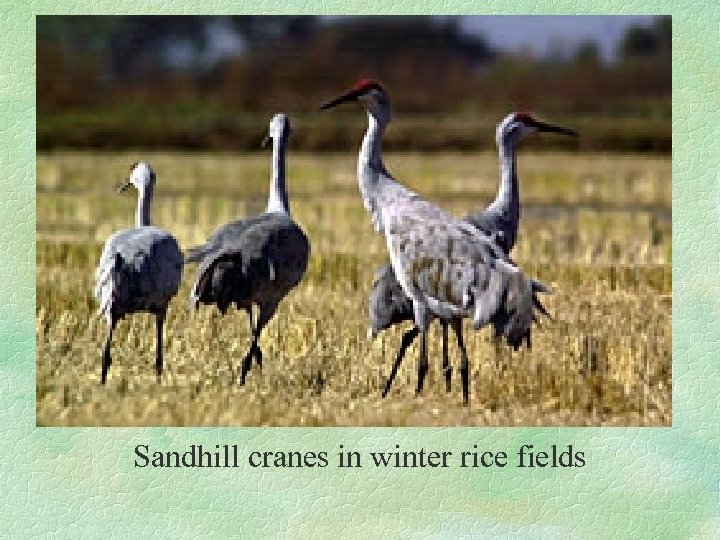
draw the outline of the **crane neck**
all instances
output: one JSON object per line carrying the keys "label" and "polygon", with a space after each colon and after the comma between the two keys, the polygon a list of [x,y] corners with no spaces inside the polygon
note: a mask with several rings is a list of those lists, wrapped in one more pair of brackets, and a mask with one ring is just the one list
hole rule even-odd
{"label": "crane neck", "polygon": [[382,146],[385,129],[388,121],[381,118],[376,112],[368,111],[368,126],[362,142],[358,162],[358,176],[363,197],[366,201],[366,207],[368,203],[367,198],[376,196],[379,189],[384,181],[388,181],[390,177],[385,168],[382,157]]}
{"label": "crane neck", "polygon": [[370,168],[376,171],[384,171],[384,167],[382,159],[382,144],[384,132],[387,122],[381,121],[374,113],[369,111],[368,114],[368,128],[363,139],[360,152],[359,166]]}
{"label": "crane neck", "polygon": [[490,208],[501,213],[506,216],[519,221],[520,207],[520,202],[517,172],[516,145],[516,141],[512,137],[507,137],[502,139],[499,145],[499,155],[501,179],[499,187],[495,201],[491,204]]}
{"label": "crane neck", "polygon": [[376,112],[368,111],[368,127],[363,139],[359,155],[357,172],[359,182],[359,186],[365,207],[371,214],[376,230],[382,231],[383,227],[381,206],[379,200],[380,193],[384,186],[392,181],[384,166],[382,158],[382,142],[387,120],[378,117]]}
{"label": "crane neck", "polygon": [[150,210],[153,194],[153,187],[151,183],[138,189],[138,200],[136,212],[136,226],[139,227],[147,226],[151,225],[150,214]]}
{"label": "crane neck", "polygon": [[272,160],[271,164],[272,168],[269,194],[267,208],[266,212],[281,212],[286,214],[290,214],[286,185],[286,158],[285,158],[287,142],[287,137],[282,136],[272,138],[273,142]]}

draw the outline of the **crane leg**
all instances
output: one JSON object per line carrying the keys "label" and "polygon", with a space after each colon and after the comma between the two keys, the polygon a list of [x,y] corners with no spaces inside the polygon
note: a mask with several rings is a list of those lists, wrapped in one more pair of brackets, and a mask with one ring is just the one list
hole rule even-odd
{"label": "crane leg", "polygon": [[262,351],[259,346],[256,341],[254,349],[254,354],[256,362],[256,363],[262,373],[263,357]]}
{"label": "crane leg", "polygon": [[165,317],[165,311],[160,313],[156,314],[157,342],[156,351],[156,364],[155,366],[158,383],[160,383],[163,369],[163,329]]}
{"label": "crane leg", "polygon": [[254,354],[254,340],[253,343],[243,359],[241,371],[240,384],[244,386],[245,382],[246,376],[249,371],[251,367],[252,361]]}
{"label": "crane leg", "polygon": [[[262,372],[262,354],[260,349],[255,339],[253,339],[250,350],[251,356],[254,356],[257,364]],[[257,322],[253,322],[253,315],[252,306],[247,309],[248,315],[250,321],[251,329],[251,334],[254,338],[256,331]],[[259,338],[259,331],[258,336]]]}
{"label": "crane leg", "polygon": [[442,333],[442,337],[443,371],[445,376],[446,386],[446,391],[449,392],[451,391],[451,383],[452,369],[449,362],[448,351],[448,323],[441,320]]}
{"label": "crane leg", "polygon": [[461,356],[461,360],[460,371],[462,382],[463,398],[464,404],[468,405],[469,397],[469,364],[466,350],[462,334],[462,320],[458,318],[457,319],[453,319],[451,323],[456,337]]}
{"label": "crane leg", "polygon": [[256,343],[256,326],[253,319],[253,314],[252,305],[246,309],[249,321],[251,333],[251,344],[249,349],[243,359],[241,369],[240,384],[244,386],[247,373],[251,368],[254,355],[254,350]]}
{"label": "crane leg", "polygon": [[414,326],[412,328],[406,331],[403,335],[400,347],[392,368],[391,372],[386,382],[382,395],[383,399],[388,394],[407,349],[409,347],[419,334],[419,329]]}
{"label": "crane leg", "polygon": [[413,297],[412,299],[415,325],[421,333],[421,339],[420,354],[418,366],[418,380],[417,384],[416,395],[420,394],[424,385],[424,380],[428,370],[427,347],[427,331],[432,320],[432,316],[429,311],[427,306],[421,298]]}
{"label": "crane leg", "polygon": [[260,334],[274,315],[277,308],[278,302],[272,302],[261,305],[256,328],[255,351],[255,356],[257,364],[262,368],[263,356],[262,351],[259,345]]}
{"label": "crane leg", "polygon": [[112,362],[110,349],[111,349],[112,336],[117,322],[114,318],[112,318],[108,331],[105,343],[103,355],[102,360],[101,383],[104,385],[106,382],[107,375]]}
{"label": "crane leg", "polygon": [[262,352],[258,343],[262,331],[274,314],[277,307],[277,302],[270,302],[261,305],[257,321],[253,329],[253,336],[251,345],[243,361],[242,367],[240,384],[244,386],[247,373],[248,373],[251,367],[253,358],[255,358],[258,365],[262,366]]}
{"label": "crane leg", "polygon": [[416,395],[420,395],[423,389],[425,377],[428,371],[427,346],[427,329],[422,331],[421,338],[420,354],[418,368],[418,377]]}

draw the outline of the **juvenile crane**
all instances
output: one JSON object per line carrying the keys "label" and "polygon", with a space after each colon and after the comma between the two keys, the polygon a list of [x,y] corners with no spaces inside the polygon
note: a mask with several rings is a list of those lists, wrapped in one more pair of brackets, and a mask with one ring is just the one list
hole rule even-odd
{"label": "juvenile crane", "polygon": [[[485,210],[468,215],[464,219],[469,223],[492,237],[503,251],[508,255],[516,243],[520,217],[520,200],[517,167],[516,148],[520,140],[531,134],[541,132],[552,132],[577,137],[576,131],[538,121],[527,113],[517,112],[507,115],[496,127],[496,141],[499,152],[500,170],[500,183],[496,198]],[[413,319],[412,305],[409,298],[405,295],[396,278],[391,265],[386,265],[377,270],[370,297],[371,334],[373,338],[381,331],[401,322]],[[383,397],[387,394],[407,349],[417,337],[419,331],[414,327],[405,332],[390,376],[383,392]],[[447,348],[448,339],[447,334],[448,321],[440,320],[442,330],[443,370],[446,381],[446,389],[450,391],[451,373]],[[535,295],[533,300],[537,309],[547,315],[546,311]],[[542,288],[535,286],[534,293],[542,292]]]}
{"label": "juvenile crane", "polygon": [[[268,202],[265,213],[226,224],[215,231],[204,245],[193,248],[188,252],[187,261],[200,263],[190,297],[190,305],[195,308],[200,304],[215,304],[223,316],[231,304],[247,312],[252,336],[251,345],[242,362],[240,383],[244,384],[254,357],[258,365],[262,367],[262,352],[258,343],[262,331],[274,314],[280,301],[299,283],[306,270],[311,246],[305,234],[291,217],[286,187],[285,156],[291,123],[285,114],[276,114],[269,123],[269,135],[264,142],[272,141],[272,169]],[[253,304],[259,307],[257,319],[253,321]]]}
{"label": "juvenile crane", "polygon": [[141,162],[131,166],[129,179],[116,191],[121,192],[134,185],[138,192],[138,201],[136,213],[136,227],[116,233],[105,244],[96,273],[96,284],[94,293],[100,305],[100,312],[105,316],[109,327],[102,359],[101,381],[104,385],[112,360],[110,351],[113,332],[118,321],[127,315],[138,312],[148,312],[155,315],[157,335],[156,356],[156,373],[159,381],[163,371],[162,337],[164,322],[170,300],[177,293],[182,275],[183,259],[182,253],[175,238],[164,230],[150,224],[150,208],[156,176],[148,164]]}
{"label": "juvenile crane", "polygon": [[[529,339],[534,316],[533,281],[522,274],[490,237],[466,222],[456,219],[399,183],[386,171],[381,154],[383,133],[391,117],[389,96],[377,81],[361,80],[348,92],[322,105],[321,109],[328,109],[345,102],[361,101],[367,111],[369,124],[360,149],[357,172],[360,190],[366,208],[370,213],[377,231],[385,236],[392,266],[401,287],[412,303],[414,323],[421,335],[420,358],[418,372],[417,394],[421,393],[428,368],[427,351],[427,330],[433,318],[458,321],[465,317],[472,317],[475,330],[492,323],[498,335],[504,336],[512,346]],[[462,359],[460,368],[464,401],[469,401],[469,366],[459,324],[454,327],[461,343],[460,350]]]}

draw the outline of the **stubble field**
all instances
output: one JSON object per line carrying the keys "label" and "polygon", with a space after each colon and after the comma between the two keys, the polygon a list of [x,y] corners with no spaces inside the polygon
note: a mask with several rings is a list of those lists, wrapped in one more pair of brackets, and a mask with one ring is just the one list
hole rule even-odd
{"label": "stubble field", "polygon": [[[184,250],[203,241],[219,224],[264,210],[269,172],[269,154],[75,153],[40,154],[37,159],[37,424],[42,425],[352,425],[671,425],[671,165],[669,157],[521,152],[519,163],[523,216],[514,258],[525,272],[552,286],[556,293],[543,299],[554,318],[534,332],[533,349],[513,353],[495,348],[489,328],[474,333],[466,321],[466,338],[471,366],[471,402],[464,407],[457,374],[452,393],[446,393],[441,371],[440,331],[434,326],[430,342],[430,370],[423,395],[415,397],[417,344],[410,349],[388,399],[379,396],[405,326],[388,331],[372,342],[368,340],[367,298],[376,268],[387,260],[382,238],[373,231],[357,190],[354,154],[289,154],[288,179],[292,212],[312,241],[311,261],[304,281],[284,300],[260,341],[266,358],[261,372],[255,367],[242,388],[235,377],[250,340],[246,314],[233,311],[223,319],[208,305],[190,313],[186,303],[196,267],[186,266],[181,290],[170,306],[165,335],[165,371],[159,384],[154,373],[155,331],[150,315],[136,315],[121,322],[115,335],[112,366],[106,387],[100,384],[100,358],[106,327],[92,296],[94,270],[105,239],[116,230],[133,226],[135,198],[113,194],[132,162],[144,159],[154,167],[158,178],[152,215],[155,223],[175,234]],[[388,154],[385,165],[401,181],[458,216],[485,207],[497,190],[497,158],[493,153],[473,154]],[[451,361],[458,366],[457,348],[451,339]]]}

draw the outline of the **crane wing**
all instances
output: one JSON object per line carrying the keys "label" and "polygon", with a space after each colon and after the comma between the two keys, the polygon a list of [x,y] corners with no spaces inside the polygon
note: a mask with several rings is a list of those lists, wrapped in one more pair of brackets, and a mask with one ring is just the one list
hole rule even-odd
{"label": "crane wing", "polygon": [[[202,297],[212,301],[216,293],[207,288],[208,284],[218,291],[224,287],[220,282],[229,279],[235,283],[236,291],[226,291],[233,301],[249,301],[256,292],[272,288],[280,297],[298,283],[305,271],[309,255],[309,242],[300,228],[284,214],[267,213],[255,218],[232,223],[218,230],[208,243],[209,249],[200,264],[191,294],[191,305],[195,307]],[[215,277],[217,265],[223,265]]]}
{"label": "crane wing", "polygon": [[106,243],[95,275],[96,280],[94,293],[100,305],[100,311],[107,313],[113,305],[120,312],[160,308],[177,292],[181,279],[183,263],[183,256],[175,238],[165,231],[156,227],[147,226],[122,231],[112,236]]}
{"label": "crane wing", "polygon": [[417,196],[401,199],[385,207],[390,209],[383,214],[387,244],[398,280],[408,296],[424,302],[437,317],[472,316],[476,328],[488,324],[507,297],[510,282],[514,296],[529,300],[532,317],[532,283],[510,262],[497,244],[492,239],[466,222],[458,220]]}

